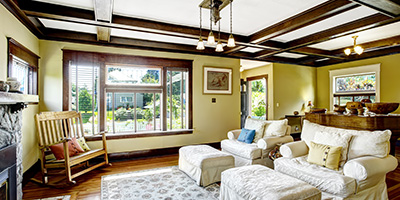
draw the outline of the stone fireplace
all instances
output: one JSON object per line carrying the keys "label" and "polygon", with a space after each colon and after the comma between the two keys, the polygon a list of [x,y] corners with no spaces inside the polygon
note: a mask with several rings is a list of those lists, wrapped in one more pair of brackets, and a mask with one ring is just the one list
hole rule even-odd
{"label": "stone fireplace", "polygon": [[22,159],[22,111],[28,103],[34,103],[38,102],[38,97],[35,95],[27,95],[11,93],[0,92],[0,160],[3,162],[0,162],[0,191],[6,191],[6,196],[10,199],[22,199],[22,180],[23,176]]}

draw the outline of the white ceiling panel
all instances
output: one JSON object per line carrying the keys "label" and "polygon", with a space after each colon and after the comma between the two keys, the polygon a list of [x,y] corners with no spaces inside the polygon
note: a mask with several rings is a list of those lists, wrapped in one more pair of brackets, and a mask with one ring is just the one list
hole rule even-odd
{"label": "white ceiling panel", "polygon": [[97,34],[97,28],[94,26],[82,24],[73,23],[69,22],[59,21],[44,19],[40,18],[39,20],[43,23],[46,28],[49,28],[66,30],[80,32]]}
{"label": "white ceiling panel", "polygon": [[117,29],[111,29],[111,35],[120,37],[137,39],[146,40],[157,41],[161,42],[176,43],[180,44],[197,45],[198,40],[176,37],[164,35],[155,34],[142,32],[125,30]]}
{"label": "white ceiling panel", "polygon": [[293,58],[297,59],[298,58],[306,57],[308,55],[306,55],[291,53],[283,52],[285,53],[281,53],[274,55],[280,57]]}
{"label": "white ceiling panel", "polygon": [[89,10],[94,10],[93,1],[94,0],[67,0],[69,1],[63,0],[34,0],[37,1],[47,3],[55,4],[60,5],[66,6],[79,8]]}
{"label": "white ceiling panel", "polygon": [[300,38],[311,34],[319,32],[323,30],[335,27],[340,25],[343,24],[363,18],[376,13],[378,12],[367,7],[362,6],[357,8],[340,14],[335,16],[313,24],[297,30],[277,37],[273,39],[282,42],[286,42]]}
{"label": "white ceiling panel", "polygon": [[241,50],[239,51],[254,53],[261,51],[262,49],[250,47],[247,47]]}
{"label": "white ceiling panel", "polygon": [[[274,24],[284,19],[288,18],[326,1],[327,0],[303,0],[299,1],[291,0],[235,0],[233,3],[233,32],[236,34],[249,35],[266,27]],[[114,13],[121,15],[146,19],[164,22],[195,27],[199,27],[199,5],[203,0],[192,1],[184,0],[171,0],[167,1],[153,0],[140,1],[138,0],[114,0]],[[225,7],[221,12],[221,31],[229,32],[229,7]],[[203,24],[205,28],[209,29],[209,10],[203,9]],[[215,26],[213,30],[217,30]]]}
{"label": "white ceiling panel", "polygon": [[[378,40],[395,36],[400,34],[400,22],[396,22],[398,23],[395,23],[376,28],[354,34],[359,36],[357,39],[357,44],[361,44],[364,43]],[[326,50],[333,50],[353,45],[353,40],[352,36],[354,35],[348,35],[350,36],[345,36],[334,39],[324,42],[312,45],[309,47],[320,48]]]}

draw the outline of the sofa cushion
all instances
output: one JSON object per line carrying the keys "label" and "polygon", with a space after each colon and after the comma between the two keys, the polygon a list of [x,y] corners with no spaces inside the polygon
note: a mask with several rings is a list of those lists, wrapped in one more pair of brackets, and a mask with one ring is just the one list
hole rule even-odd
{"label": "sofa cushion", "polygon": [[390,142],[389,144],[391,134],[390,130],[380,131],[351,130],[325,126],[310,122],[308,120],[304,120],[303,127],[301,135],[301,139],[309,146],[309,142],[313,140],[316,133],[320,131],[324,132],[337,133],[349,133],[353,136],[349,144],[348,155],[348,160],[353,159],[358,157],[367,156],[385,157],[389,154]]}
{"label": "sofa cushion", "polygon": [[342,147],[341,152],[340,161],[339,166],[343,166],[347,160],[347,154],[349,146],[350,139],[352,138],[352,135],[348,133],[342,132],[326,132],[318,131],[315,135],[313,141],[317,143],[327,145],[334,146],[338,146]]}
{"label": "sofa cushion", "polygon": [[251,130],[243,128],[237,140],[243,142],[250,144],[252,143],[255,135],[255,130]]}
{"label": "sofa cushion", "polygon": [[265,120],[259,120],[251,118],[247,118],[245,124],[244,128],[246,129],[255,130],[255,134],[253,142],[256,142],[263,137],[264,131],[264,129],[266,122]]}
{"label": "sofa cushion", "polygon": [[282,136],[286,135],[286,131],[288,123],[288,120],[286,119],[282,120],[270,120],[266,121],[265,129],[264,131],[263,138],[267,137],[276,136]]}
{"label": "sofa cushion", "polygon": [[344,176],[341,170],[337,171],[333,170],[317,165],[306,162],[307,156],[301,156],[303,157],[291,158],[287,158],[283,157],[279,158],[274,161],[274,169],[277,171],[299,179],[308,183],[311,185],[316,187],[323,192],[325,192],[344,198],[348,197],[356,192],[356,180],[350,177]]}
{"label": "sofa cushion", "polygon": [[340,158],[341,156],[342,147],[340,146],[333,146],[315,143],[311,141],[310,146],[310,148],[307,161],[311,163],[319,165],[331,169],[338,170]]}
{"label": "sofa cushion", "polygon": [[390,144],[391,130],[386,130],[384,131],[352,131],[353,137],[350,143],[350,148],[348,154],[348,160],[364,156],[374,156],[378,157],[383,158],[388,156],[390,152]]}
{"label": "sofa cushion", "polygon": [[235,140],[231,140],[227,139],[221,141],[221,149],[222,147],[223,151],[228,152],[235,155],[248,159],[256,159],[261,158],[262,152],[262,150],[256,146],[258,145],[254,143],[250,144],[245,143]]}

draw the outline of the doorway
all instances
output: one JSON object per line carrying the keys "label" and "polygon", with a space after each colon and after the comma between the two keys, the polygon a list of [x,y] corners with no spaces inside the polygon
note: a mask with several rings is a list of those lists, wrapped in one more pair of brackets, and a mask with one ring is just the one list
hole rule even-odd
{"label": "doorway", "polygon": [[248,96],[247,94],[248,102],[248,110],[247,108],[248,113],[247,114],[253,118],[265,120],[269,119],[268,118],[268,97],[267,92],[268,76],[266,75],[260,75],[262,76],[248,77],[247,80],[247,86]]}

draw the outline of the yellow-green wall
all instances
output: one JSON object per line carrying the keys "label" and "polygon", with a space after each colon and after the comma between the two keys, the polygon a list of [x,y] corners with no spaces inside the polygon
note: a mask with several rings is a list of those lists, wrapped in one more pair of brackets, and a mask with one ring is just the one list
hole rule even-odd
{"label": "yellow-green wall", "polygon": [[[23,25],[10,13],[6,9],[2,4],[0,7],[0,80],[6,80],[7,76],[7,65],[8,50],[7,37],[11,37],[26,47],[33,52],[39,55],[39,40]],[[23,146],[23,163],[22,161],[24,172],[28,169],[37,161],[39,153],[38,148],[36,137],[36,127],[34,121],[34,116],[38,111],[38,105],[28,105],[28,108],[23,110],[22,114],[23,114],[22,140]]]}
{"label": "yellow-green wall", "polygon": [[316,75],[316,68],[312,67],[303,66],[297,65],[274,63],[273,66],[273,72],[274,76],[273,80],[274,102],[274,119],[278,119],[283,118],[287,115],[292,115],[294,111],[298,111],[303,114],[304,112],[304,105],[307,101],[312,100],[310,101],[315,102],[316,87],[317,83]]}
{"label": "yellow-green wall", "polygon": [[[374,64],[381,63],[380,82],[380,102],[400,102],[400,93],[399,89],[400,81],[400,54],[396,54],[394,55],[385,56],[374,58],[351,62],[333,65],[322,67],[317,68],[317,106],[323,108],[329,108],[330,99],[329,88],[329,70],[361,66]],[[395,112],[400,114],[400,108]]]}
{"label": "yellow-green wall", "polygon": [[[45,111],[49,110],[58,111],[62,110],[62,49],[66,49],[123,54],[127,55],[146,56],[183,59],[193,59],[193,115],[194,133],[186,135],[141,138],[114,140],[108,140],[108,146],[109,152],[118,152],[151,149],[172,147],[193,144],[218,142],[227,137],[226,135],[229,130],[240,128],[240,97],[239,84],[240,76],[239,72],[240,64],[239,59],[224,58],[185,54],[172,53],[118,48],[81,44],[40,40],[40,53],[42,57],[40,64],[41,69],[39,81],[42,83],[40,88],[43,92],[40,96],[41,100],[40,107],[40,111]],[[233,69],[233,95],[203,95],[202,90],[203,66],[228,67]],[[213,97],[217,98],[217,104],[210,103]],[[98,146],[101,142],[92,142],[90,146]]]}
{"label": "yellow-green wall", "polygon": [[267,75],[268,77],[267,91],[268,99],[268,119],[274,119],[274,114],[273,97],[274,93],[273,92],[273,75],[272,71],[273,67],[273,64],[272,63],[267,65],[254,68],[247,70],[243,70],[245,71],[241,72],[241,79],[245,79],[246,81],[246,78],[258,76],[263,75]]}

